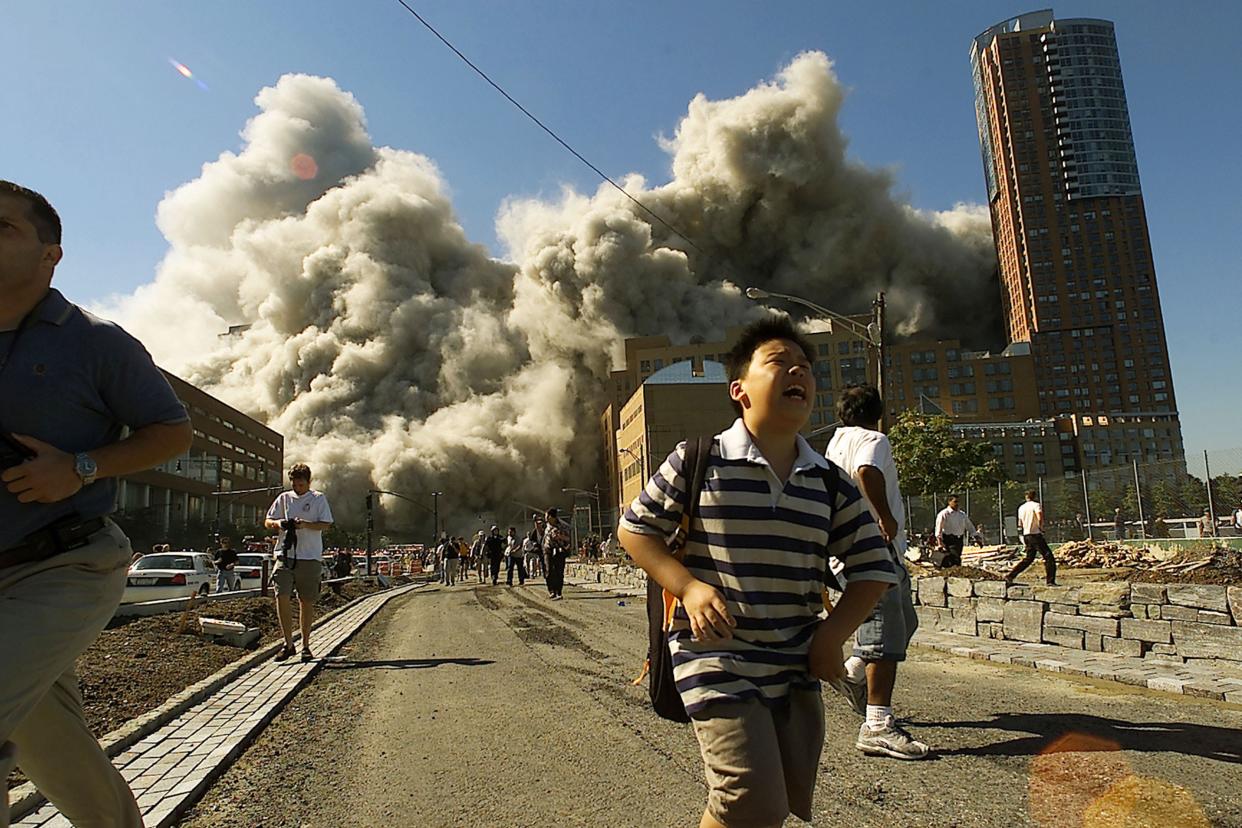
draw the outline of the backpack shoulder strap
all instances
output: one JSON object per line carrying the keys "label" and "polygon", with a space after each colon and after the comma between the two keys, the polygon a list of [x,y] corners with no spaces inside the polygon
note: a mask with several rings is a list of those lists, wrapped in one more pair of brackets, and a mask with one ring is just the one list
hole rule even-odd
{"label": "backpack shoulder strap", "polygon": [[678,532],[675,554],[683,553],[688,540],[688,536],[694,517],[698,510],[707,469],[715,438],[711,436],[701,436],[687,441],[683,464],[683,473],[689,482],[686,507],[682,516]]}

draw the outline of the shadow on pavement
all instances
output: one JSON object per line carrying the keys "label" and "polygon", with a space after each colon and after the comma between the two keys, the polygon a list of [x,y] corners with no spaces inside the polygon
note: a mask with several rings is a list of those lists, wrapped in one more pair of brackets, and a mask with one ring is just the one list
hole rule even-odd
{"label": "shadow on pavement", "polygon": [[[1056,743],[1076,745],[1075,750],[1090,749],[1089,744],[1108,745],[1094,749],[1116,749],[1147,752],[1174,752],[1189,756],[1196,756],[1242,765],[1242,730],[1177,722],[1133,722],[1088,715],[1052,713],[1047,714],[1016,713],[995,715],[987,721],[920,722],[927,727],[990,729],[1033,734],[972,748],[962,748],[936,751],[942,755],[985,756],[1032,756],[1057,750]],[[1068,735],[1086,735],[1099,738],[1099,742],[1061,739]]]}
{"label": "shadow on pavement", "polygon": [[447,665],[472,666],[484,666],[494,664],[493,660],[473,658],[433,658],[431,659],[407,659],[352,661],[345,660],[339,661],[326,661],[323,666],[332,669],[355,669],[364,668],[387,669],[416,669],[431,668]]}

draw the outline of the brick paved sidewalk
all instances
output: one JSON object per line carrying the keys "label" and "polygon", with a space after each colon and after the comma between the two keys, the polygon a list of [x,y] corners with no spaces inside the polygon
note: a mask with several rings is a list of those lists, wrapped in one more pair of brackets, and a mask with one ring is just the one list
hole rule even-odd
{"label": "brick paved sidewalk", "polygon": [[1056,645],[985,639],[946,632],[921,629],[915,635],[912,644],[959,656],[1111,681],[1162,691],[1242,703],[1242,675],[1222,671],[1209,666],[1085,651]]}
{"label": "brick paved sidewalk", "polygon": [[[139,742],[112,760],[132,787],[148,828],[165,828],[188,809],[311,677],[321,663],[371,619],[388,600],[422,586],[414,584],[366,597],[316,629],[312,641],[318,659],[304,664],[296,656],[285,662],[264,661],[232,681],[214,694]],[[47,804],[13,824],[17,828],[58,828],[71,825],[51,804]]]}

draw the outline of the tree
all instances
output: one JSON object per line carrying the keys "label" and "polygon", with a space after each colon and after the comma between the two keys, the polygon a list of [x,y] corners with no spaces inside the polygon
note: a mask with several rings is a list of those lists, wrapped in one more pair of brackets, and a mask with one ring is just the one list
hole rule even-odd
{"label": "tree", "polygon": [[1207,505],[1206,490],[1203,481],[1191,476],[1186,476],[1183,480],[1181,487],[1181,495],[1183,511],[1181,516],[1198,516]]}
{"label": "tree", "polygon": [[913,411],[901,412],[888,434],[904,491],[917,494],[947,493],[957,489],[991,487],[1005,477],[1003,468],[995,456],[990,443],[963,439],[953,432],[951,419],[942,415],[928,415]]}
{"label": "tree", "polygon": [[1166,517],[1174,517],[1181,516],[1181,498],[1177,490],[1168,482],[1161,480],[1151,485],[1147,498],[1155,515]]}
{"label": "tree", "polygon": [[1225,474],[1212,478],[1211,485],[1214,509],[1218,515],[1228,514],[1242,502],[1242,478],[1235,477]]}

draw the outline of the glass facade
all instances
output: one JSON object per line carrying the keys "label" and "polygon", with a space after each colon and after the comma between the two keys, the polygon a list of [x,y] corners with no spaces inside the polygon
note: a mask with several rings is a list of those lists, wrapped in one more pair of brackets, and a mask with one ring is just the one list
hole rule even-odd
{"label": "glass facade", "polygon": [[1112,23],[1102,20],[1066,20],[1054,22],[1052,30],[1041,36],[1049,80],[1058,151],[1065,173],[1067,195],[1070,199],[1109,195],[1127,195],[1140,193],[1137,164],[1118,52]]}

